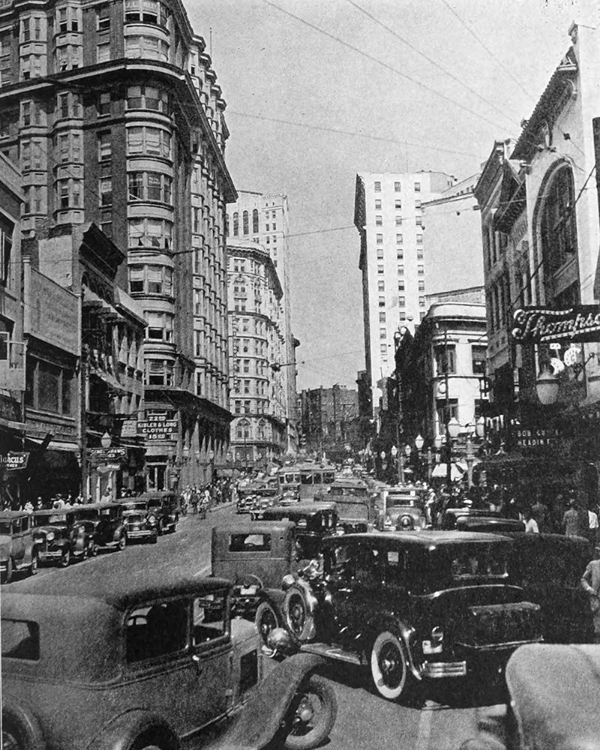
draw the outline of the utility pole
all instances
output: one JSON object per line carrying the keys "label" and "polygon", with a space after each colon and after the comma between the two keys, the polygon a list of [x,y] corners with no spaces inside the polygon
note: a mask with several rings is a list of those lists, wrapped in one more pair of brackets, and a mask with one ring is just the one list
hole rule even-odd
{"label": "utility pole", "polygon": [[449,368],[448,345],[447,324],[444,330],[444,369],[445,391],[445,424],[446,446],[446,457],[447,465],[446,482],[448,491],[451,492],[452,488],[452,468],[451,459],[452,449],[451,438],[449,429],[450,415],[449,382]]}

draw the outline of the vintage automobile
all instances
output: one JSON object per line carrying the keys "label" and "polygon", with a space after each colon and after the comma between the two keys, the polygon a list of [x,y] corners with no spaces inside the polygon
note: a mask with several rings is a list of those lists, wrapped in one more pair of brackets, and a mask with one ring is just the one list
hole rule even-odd
{"label": "vintage automobile", "polygon": [[123,516],[123,508],[121,503],[107,502],[89,504],[81,506],[75,509],[76,522],[81,523],[94,540],[93,555],[99,549],[123,550],[127,542],[127,531]]}
{"label": "vintage automobile", "polygon": [[402,488],[391,488],[381,491],[381,506],[377,521],[377,528],[381,531],[419,531],[427,528],[426,493],[421,490]]}
{"label": "vintage automobile", "polygon": [[279,492],[277,488],[265,486],[257,490],[254,496],[251,509],[251,513],[259,513],[276,504],[279,498]]}
{"label": "vintage automobile", "polygon": [[339,496],[346,496],[350,495],[363,498],[369,498],[369,490],[367,484],[361,480],[356,478],[345,478],[343,479],[336,479],[332,485],[330,485],[327,499],[335,500]]}
{"label": "vintage automobile", "polygon": [[500,533],[511,532],[525,532],[525,522],[516,519],[507,518],[498,512],[489,510],[469,507],[445,508],[436,520],[435,527],[444,530],[480,531]]}
{"label": "vintage automobile", "polygon": [[31,514],[18,511],[2,511],[0,515],[0,579],[2,583],[10,583],[16,572],[27,570],[33,575],[37,574],[38,556],[37,547],[33,539]]}
{"label": "vintage automobile", "polygon": [[505,715],[494,723],[482,722],[479,735],[462,743],[459,750],[600,750],[600,714],[589,707],[594,706],[597,697],[600,668],[600,645],[564,645],[536,644],[521,647],[510,658],[505,673],[509,702]]}
{"label": "vintage automobile", "polygon": [[334,498],[338,517],[337,530],[346,533],[358,533],[372,531],[375,527],[375,513],[372,509],[371,503],[368,497],[364,496],[346,495],[335,495]]}
{"label": "vintage automobile", "polygon": [[310,501],[296,503],[289,506],[275,506],[265,509],[255,520],[267,521],[291,521],[296,525],[295,538],[298,560],[310,561],[318,556],[321,542],[324,537],[335,533],[338,519],[335,503]]}
{"label": "vintage automobile", "polygon": [[149,510],[155,513],[158,520],[158,536],[168,532],[175,533],[179,521],[178,500],[177,496],[174,492],[166,491],[151,491],[139,495],[136,499],[147,501]]}
{"label": "vintage automobile", "polygon": [[[130,750],[174,750],[199,747],[204,729],[221,734],[205,747],[216,748],[252,747],[259,749],[278,737],[291,750],[308,750],[326,740],[336,716],[335,694],[327,681],[312,673],[322,660],[302,654],[296,661],[265,665],[253,624],[230,617],[230,583],[220,579],[208,579],[149,571],[142,577],[97,578],[94,587],[67,577],[46,577],[41,586],[28,587],[27,593],[4,594],[2,605],[3,747],[13,750],[49,749]],[[266,666],[275,667],[265,677]]]}
{"label": "vintage automobile", "polygon": [[124,520],[127,536],[127,541],[141,540],[156,544],[158,536],[158,517],[155,509],[149,507],[149,503],[147,499],[131,498],[122,502]]}
{"label": "vintage automobile", "polygon": [[[520,644],[541,641],[540,606],[525,600],[522,588],[509,583],[508,564],[512,540],[493,534],[424,531],[418,534],[403,532],[361,534],[332,537],[322,542],[324,570],[310,580],[301,579],[288,587],[283,604],[271,602],[277,621],[283,621],[289,639],[287,646],[368,668],[375,691],[388,700],[407,699],[418,684],[430,680],[465,677],[474,674],[489,678],[500,675],[508,657]],[[269,629],[266,617],[260,632],[268,646],[282,648],[282,628]]]}
{"label": "vintage automobile", "polygon": [[236,505],[236,511],[238,514],[249,513],[253,510],[256,493],[260,486],[256,483],[250,483],[239,487],[238,492],[238,499]]}
{"label": "vintage automobile", "polygon": [[78,520],[78,508],[61,509],[40,510],[33,513],[33,537],[38,551],[38,563],[53,562],[62,567],[67,567],[73,559],[84,559],[95,554],[96,548],[93,532]]}
{"label": "vintage automobile", "polygon": [[546,643],[590,643],[594,641],[593,623],[588,596],[581,587],[580,580],[590,558],[588,540],[581,537],[569,537],[559,534],[542,534],[510,533],[513,542],[509,562],[509,575],[512,581],[521,586],[527,599],[540,605],[543,637]]}

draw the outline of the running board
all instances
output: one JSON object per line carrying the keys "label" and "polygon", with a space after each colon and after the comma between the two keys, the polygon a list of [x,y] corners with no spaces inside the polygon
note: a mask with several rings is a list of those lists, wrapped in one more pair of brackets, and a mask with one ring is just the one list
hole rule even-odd
{"label": "running board", "polygon": [[362,662],[359,656],[353,652],[344,650],[338,647],[334,647],[328,644],[319,643],[302,644],[301,651],[304,652],[314,654],[330,659],[353,664],[357,666],[361,666]]}

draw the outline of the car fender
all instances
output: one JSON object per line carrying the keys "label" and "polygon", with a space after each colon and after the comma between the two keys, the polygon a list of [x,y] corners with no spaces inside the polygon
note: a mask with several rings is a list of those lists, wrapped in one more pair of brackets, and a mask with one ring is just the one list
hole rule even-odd
{"label": "car fender", "polygon": [[132,709],[114,719],[104,727],[98,736],[87,746],[87,750],[130,750],[136,739],[148,732],[152,732],[153,738],[159,736],[161,750],[176,750],[181,746],[174,731],[164,719],[148,710],[140,709]]}
{"label": "car fender", "polygon": [[43,750],[47,747],[38,721],[30,709],[21,705],[9,697],[4,695],[2,703],[2,722],[5,729],[10,721],[14,723],[20,731],[21,740],[20,746],[25,750]]}
{"label": "car fender", "polygon": [[277,611],[281,612],[285,597],[286,592],[282,589],[265,588],[260,592],[262,601],[266,601],[272,605]]}
{"label": "car fender", "polygon": [[[397,618],[383,616],[372,620],[368,623],[367,636],[365,646],[368,648],[378,633],[385,629],[395,631],[399,633],[406,648],[408,656],[410,670],[416,679],[421,680],[422,678],[420,665],[415,660],[413,651],[415,634],[414,628]],[[367,652],[366,656],[369,656]]]}
{"label": "car fender", "polygon": [[263,679],[229,727],[214,743],[210,743],[204,750],[233,750],[233,748],[263,748],[274,739],[281,728],[282,722],[302,681],[317,668],[326,663],[324,659],[314,654],[300,653],[291,656],[280,663]]}

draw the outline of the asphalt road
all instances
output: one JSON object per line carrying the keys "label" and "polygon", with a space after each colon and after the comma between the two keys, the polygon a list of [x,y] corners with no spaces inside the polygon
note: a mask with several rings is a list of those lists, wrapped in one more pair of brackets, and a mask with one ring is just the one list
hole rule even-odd
{"label": "asphalt road", "polygon": [[[350,667],[340,669],[338,664],[323,673],[333,681],[339,705],[338,718],[326,748],[332,750],[458,750],[462,741],[477,734],[477,726],[486,728],[494,724],[504,713],[498,693],[481,684],[471,685],[445,683],[425,693],[415,705],[405,706],[387,702],[369,692],[366,679]],[[227,507],[210,513],[205,521],[194,515],[182,518],[176,533],[161,537],[156,545],[138,544],[128,546],[123,552],[102,552],[94,559],[73,564],[68,569],[42,568],[37,576],[64,576],[87,581],[92,588],[98,578],[142,575],[150,567],[158,567],[167,574],[183,570],[202,576],[210,573],[210,549],[212,525],[226,523],[233,518],[241,520]],[[23,578],[3,588],[12,592],[27,591],[34,579]]]}

